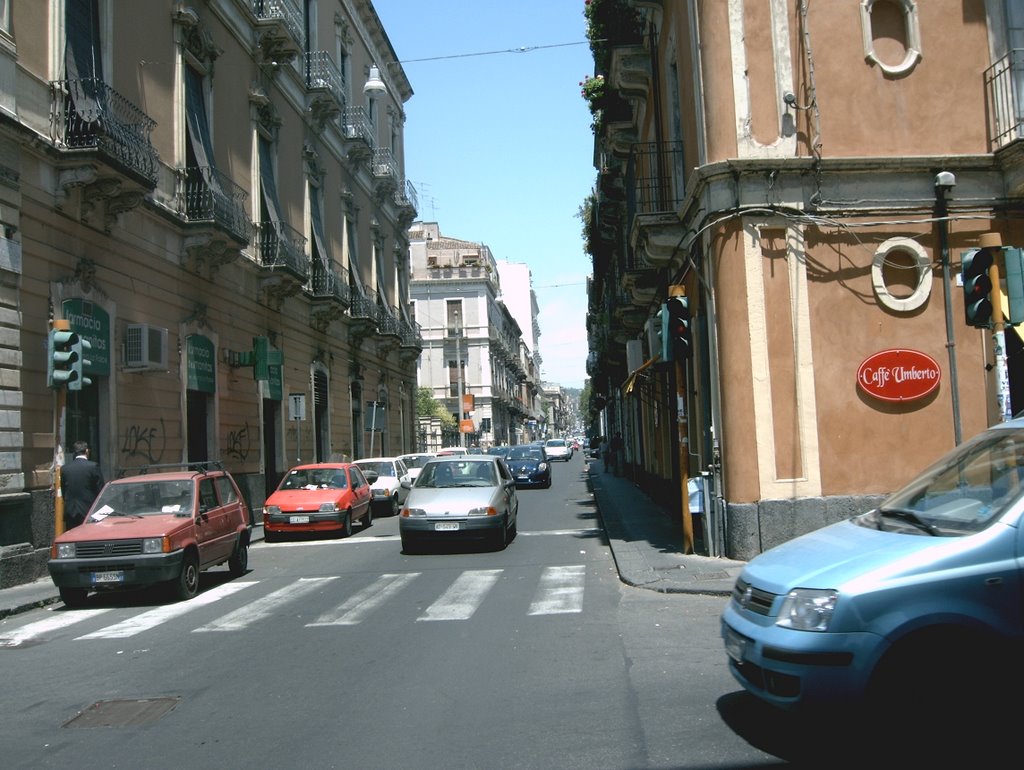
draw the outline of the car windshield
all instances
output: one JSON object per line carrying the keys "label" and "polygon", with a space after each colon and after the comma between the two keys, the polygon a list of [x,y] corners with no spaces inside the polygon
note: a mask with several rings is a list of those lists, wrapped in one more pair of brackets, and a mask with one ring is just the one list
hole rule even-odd
{"label": "car windshield", "polygon": [[143,516],[167,514],[191,515],[193,508],[194,483],[189,479],[157,481],[150,480],[108,485],[101,493],[94,506],[90,519],[95,521],[107,516]]}
{"label": "car windshield", "polygon": [[308,490],[332,488],[337,489],[347,488],[347,482],[346,475],[341,468],[316,468],[314,469],[296,469],[291,471],[282,482],[280,489],[285,490],[294,490],[303,489]]}
{"label": "car windshield", "polygon": [[396,475],[394,464],[388,461],[361,461],[356,464],[365,472],[370,471],[377,473],[378,477],[392,477]]}
{"label": "car windshield", "polygon": [[889,497],[876,509],[856,518],[856,523],[867,527],[942,536],[968,535],[982,530],[1020,499],[1024,489],[1024,430],[1005,429],[982,434],[966,442],[933,465],[903,489]]}
{"label": "car windshield", "polygon": [[426,465],[419,475],[415,484],[416,488],[439,488],[495,486],[497,481],[493,462],[458,461],[460,462],[433,462]]}
{"label": "car windshield", "polygon": [[532,447],[515,447],[510,450],[507,457],[508,460],[536,460],[541,461],[544,459],[542,450]]}

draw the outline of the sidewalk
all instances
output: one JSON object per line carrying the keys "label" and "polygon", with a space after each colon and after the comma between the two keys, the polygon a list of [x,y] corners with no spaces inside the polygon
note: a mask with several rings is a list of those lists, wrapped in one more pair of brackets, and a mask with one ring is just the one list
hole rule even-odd
{"label": "sidewalk", "polygon": [[[682,522],[663,511],[631,481],[603,471],[599,461],[582,460],[621,580],[628,585],[666,593],[690,593],[728,596],[736,578],[745,562],[681,553]],[[0,590],[0,618],[60,601],[58,593],[50,578],[46,577],[33,582]],[[253,528],[252,542],[263,540],[262,524]]]}
{"label": "sidewalk", "polygon": [[665,512],[630,480],[603,471],[601,461],[587,459],[589,480],[621,580],[629,585],[665,593],[689,593],[728,596],[745,563],[728,559],[684,554],[681,550],[683,540],[681,519]]}

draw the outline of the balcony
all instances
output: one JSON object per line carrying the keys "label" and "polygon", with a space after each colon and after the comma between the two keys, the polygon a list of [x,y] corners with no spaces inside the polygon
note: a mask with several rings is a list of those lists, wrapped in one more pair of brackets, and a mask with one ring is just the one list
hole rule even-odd
{"label": "balcony", "polygon": [[310,325],[320,331],[325,331],[330,322],[343,317],[351,302],[348,271],[345,267],[333,266],[326,267],[315,262],[311,270],[311,277],[306,289],[310,302]]}
{"label": "balcony", "polygon": [[53,144],[61,153],[57,206],[63,209],[75,195],[83,216],[98,210],[103,214],[103,228],[110,230],[117,215],[138,205],[144,196],[156,188],[160,160],[150,138],[156,122],[101,80],[87,79],[51,81],[51,130]]}
{"label": "balcony", "polygon": [[407,230],[417,215],[418,205],[418,197],[416,189],[409,180],[404,180],[398,186],[394,193],[393,199],[395,204],[398,208],[398,215],[402,230]]}
{"label": "balcony", "polygon": [[403,318],[401,318],[400,323],[401,341],[400,346],[403,354],[408,353],[412,359],[418,358],[423,348],[423,341],[421,331],[419,324],[411,323]]}
{"label": "balcony", "polygon": [[1015,197],[1024,197],[1024,128],[1024,49],[1016,48],[993,64],[984,74],[988,113],[989,142],[996,159],[1005,171],[1010,194]]}
{"label": "balcony", "polygon": [[197,273],[203,264],[214,270],[220,266],[234,261],[248,245],[252,237],[252,225],[245,211],[246,192],[214,167],[186,167],[175,170],[176,183],[175,209],[185,224],[186,236],[185,249],[190,269]]}
{"label": "balcony", "polygon": [[371,166],[371,171],[374,178],[377,195],[382,198],[393,196],[398,188],[399,173],[397,163],[390,148],[378,148],[374,150]]}
{"label": "balcony", "polygon": [[679,246],[685,230],[677,215],[685,195],[683,144],[677,141],[658,143],[639,143],[634,145],[627,166],[626,182],[629,241],[636,254],[648,267],[656,269],[668,267],[674,270],[682,266],[682,253]]}
{"label": "balcony", "polygon": [[279,305],[283,298],[293,295],[309,282],[309,261],[305,251],[305,238],[299,232],[282,222],[266,221],[255,224],[256,240],[256,260],[264,272],[262,287],[271,303]]}
{"label": "balcony", "polygon": [[251,0],[251,9],[256,23],[257,33],[257,45],[263,64],[275,67],[292,60],[305,49],[305,38],[303,16],[296,0]]}
{"label": "balcony", "polygon": [[305,53],[305,83],[307,94],[307,108],[315,125],[322,131],[325,124],[343,112],[345,108],[345,85],[342,73],[326,51]]}
{"label": "balcony", "polygon": [[376,145],[373,127],[363,106],[344,108],[342,115],[342,131],[345,143],[345,149],[348,159],[353,162],[361,162],[369,159],[372,155]]}

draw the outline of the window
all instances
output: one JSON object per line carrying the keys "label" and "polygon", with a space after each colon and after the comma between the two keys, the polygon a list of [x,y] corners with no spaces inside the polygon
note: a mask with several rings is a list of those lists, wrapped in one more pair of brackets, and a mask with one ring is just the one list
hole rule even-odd
{"label": "window", "polygon": [[921,48],[918,18],[915,0],[861,0],[862,35],[866,59],[892,76],[909,72],[921,58]]}
{"label": "window", "polygon": [[883,242],[877,250],[873,259],[871,273],[874,292],[879,302],[890,309],[901,312],[909,312],[917,309],[927,301],[931,287],[931,263],[927,253],[917,242],[909,238],[897,237]]}

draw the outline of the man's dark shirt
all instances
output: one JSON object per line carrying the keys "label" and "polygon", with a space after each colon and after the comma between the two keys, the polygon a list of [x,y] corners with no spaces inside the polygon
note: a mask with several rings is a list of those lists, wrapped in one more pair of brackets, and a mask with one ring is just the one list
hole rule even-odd
{"label": "man's dark shirt", "polygon": [[64,501],[64,513],[66,526],[77,526],[83,522],[90,507],[104,484],[101,471],[97,463],[82,457],[76,457],[61,468],[61,491]]}

